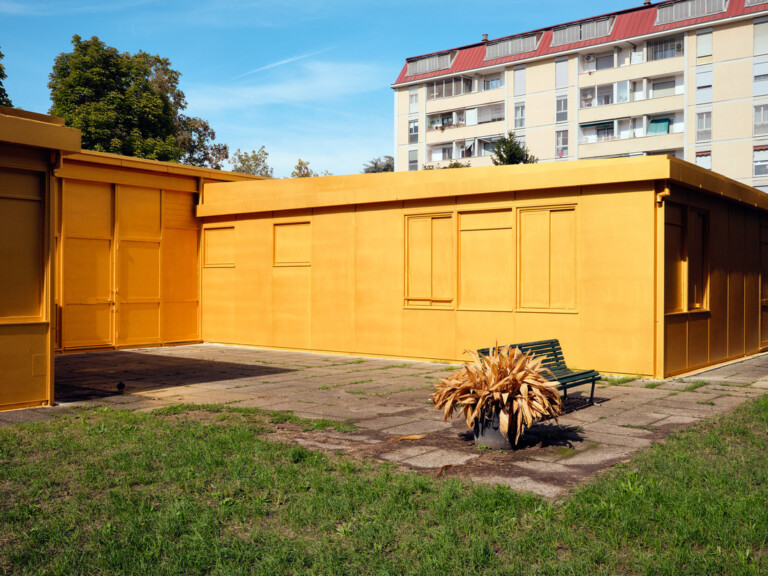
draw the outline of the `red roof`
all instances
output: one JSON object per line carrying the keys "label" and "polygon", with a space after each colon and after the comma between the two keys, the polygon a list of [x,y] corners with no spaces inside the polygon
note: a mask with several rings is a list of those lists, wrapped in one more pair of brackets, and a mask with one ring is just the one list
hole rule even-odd
{"label": "red roof", "polygon": [[[474,44],[455,49],[458,52],[450,68],[428,73],[407,76],[407,61],[393,85],[460,73],[475,69],[524,60],[604,44],[610,44],[655,33],[668,31],[695,25],[700,25],[730,18],[768,11],[768,3],[745,7],[745,0],[730,0],[726,11],[706,16],[655,26],[658,6],[671,3],[676,0],[667,1],[656,4],[634,8],[581,20],[540,30],[513,35],[522,36],[538,32],[544,32],[536,50],[492,60],[485,60],[485,43]],[[608,36],[552,47],[552,30],[559,27],[606,17],[616,17],[611,32]],[[494,42],[514,37],[510,36],[490,41]],[[443,50],[434,54],[448,52]]]}

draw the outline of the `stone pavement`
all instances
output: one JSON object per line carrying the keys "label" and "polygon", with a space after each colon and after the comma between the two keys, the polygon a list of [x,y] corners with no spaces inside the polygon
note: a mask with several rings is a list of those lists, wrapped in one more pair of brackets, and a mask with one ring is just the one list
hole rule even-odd
{"label": "stone pavement", "polygon": [[[748,399],[768,391],[768,355],[762,355],[683,378],[664,381],[601,381],[596,391],[596,405],[587,404],[588,386],[570,393],[566,413],[558,423],[544,422],[525,432],[518,449],[504,452],[477,449],[462,419],[446,422],[428,399],[435,381],[457,367],[443,364],[203,344],[177,347],[153,348],[64,355],[56,358],[56,407],[0,412],[0,427],[16,423],[45,420],[82,404],[147,411],[175,403],[217,404],[293,412],[296,416],[351,421],[358,426],[357,432],[314,431],[294,435],[286,440],[316,449],[346,453],[352,457],[372,458],[441,476],[458,476],[555,498],[575,484],[666,437],[671,432],[732,409]],[[126,384],[123,393],[116,391],[119,382]]]}

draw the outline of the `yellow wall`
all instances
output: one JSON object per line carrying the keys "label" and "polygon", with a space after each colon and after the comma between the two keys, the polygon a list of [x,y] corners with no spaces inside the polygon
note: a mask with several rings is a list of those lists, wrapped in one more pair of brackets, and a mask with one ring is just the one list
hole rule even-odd
{"label": "yellow wall", "polygon": [[0,107],[0,410],[51,404],[53,400],[52,332],[51,327],[53,261],[51,257],[53,242],[53,208],[52,196],[55,186],[52,176],[52,164],[59,150],[79,149],[80,132],[63,126],[63,121],[46,116]]}
{"label": "yellow wall", "polygon": [[200,222],[193,213],[202,181],[241,181],[255,178],[211,170],[92,152],[82,152],[65,157],[56,174],[61,181],[56,232],[58,269],[56,299],[57,320],[56,351],[155,345],[199,341],[199,262]]}
{"label": "yellow wall", "polygon": [[[482,195],[471,195],[460,182],[441,184],[443,197],[342,205],[207,218],[203,228],[203,278],[203,340],[294,349],[462,361],[465,350],[501,343],[559,337],[570,364],[613,372],[654,374],[654,242],[655,197],[653,181],[526,191],[509,191],[508,168],[476,169],[471,171],[491,175]],[[226,205],[225,197],[249,196],[243,187],[208,186],[204,208],[213,211]],[[291,203],[291,182],[268,182],[271,193]],[[316,179],[316,199],[324,196],[321,188],[359,177]],[[361,181],[357,196],[374,198],[373,189],[365,191]],[[389,195],[402,193],[396,186]]]}

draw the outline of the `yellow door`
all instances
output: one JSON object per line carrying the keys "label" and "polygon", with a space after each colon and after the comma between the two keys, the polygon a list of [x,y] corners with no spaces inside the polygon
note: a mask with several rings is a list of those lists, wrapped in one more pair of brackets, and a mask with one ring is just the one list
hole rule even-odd
{"label": "yellow door", "polygon": [[156,344],[161,343],[160,303],[161,190],[119,186],[117,192],[117,316],[117,346]]}
{"label": "yellow door", "polygon": [[111,185],[70,181],[65,181],[62,197],[63,227],[62,284],[62,344],[65,349],[103,347],[114,346],[114,329],[113,242],[113,197]]}

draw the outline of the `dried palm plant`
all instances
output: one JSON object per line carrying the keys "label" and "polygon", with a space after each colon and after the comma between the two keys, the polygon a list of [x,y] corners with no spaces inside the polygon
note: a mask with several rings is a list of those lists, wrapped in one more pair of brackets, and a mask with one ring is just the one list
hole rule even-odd
{"label": "dried palm plant", "polygon": [[507,437],[512,422],[516,428],[515,445],[523,431],[539,418],[547,416],[557,419],[562,413],[562,405],[556,381],[546,380],[545,373],[553,374],[541,364],[544,358],[522,353],[518,348],[496,346],[487,356],[481,356],[472,351],[466,351],[472,356],[473,362],[467,363],[458,371],[437,383],[431,397],[436,409],[444,410],[444,420],[448,420],[455,411],[462,412],[469,428],[472,429],[475,421],[481,418],[492,419],[495,411],[499,412],[500,432]]}

